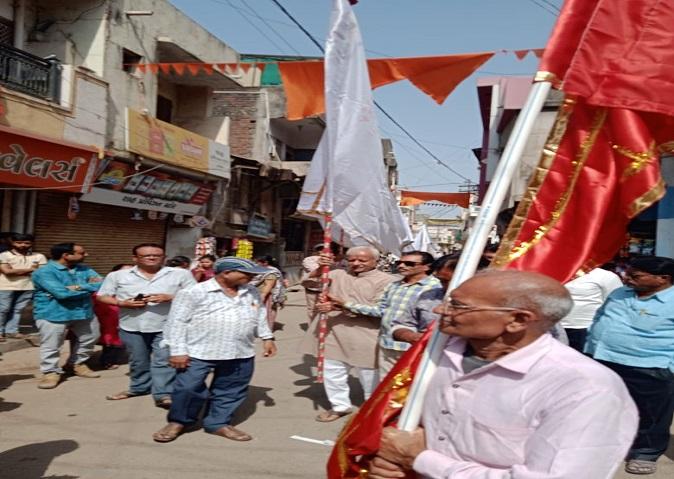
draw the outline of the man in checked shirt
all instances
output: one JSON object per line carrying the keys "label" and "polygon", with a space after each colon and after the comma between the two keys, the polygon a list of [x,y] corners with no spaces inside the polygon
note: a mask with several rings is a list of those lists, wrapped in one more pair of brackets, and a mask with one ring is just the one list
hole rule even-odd
{"label": "man in checked shirt", "polygon": [[[234,413],[245,399],[254,368],[254,343],[256,337],[262,338],[265,358],[276,355],[274,338],[266,320],[266,310],[255,287],[247,285],[251,278],[268,270],[246,259],[226,256],[215,263],[215,277],[179,292],[174,298],[163,336],[170,350],[170,365],[178,370],[172,396],[172,403],[168,415],[168,424],[153,435],[153,439],[158,442],[170,442],[177,438],[185,428],[196,423],[202,406],[208,401],[206,413],[203,419],[203,427],[206,432],[237,441],[249,441],[253,437],[229,424]],[[207,377],[212,370],[213,378],[209,389],[205,382]]]}
{"label": "man in checked shirt", "polygon": [[377,303],[373,305],[359,304],[330,296],[330,300],[334,305],[350,312],[381,319],[378,342],[378,361],[379,379],[382,380],[392,368],[403,353],[410,347],[410,343],[395,340],[392,335],[392,324],[401,314],[405,313],[409,305],[415,302],[421,294],[440,287],[440,281],[434,276],[429,276],[430,268],[434,260],[433,256],[426,252],[418,251],[404,252],[401,259],[395,262],[397,272],[403,276],[400,280],[390,283]]}

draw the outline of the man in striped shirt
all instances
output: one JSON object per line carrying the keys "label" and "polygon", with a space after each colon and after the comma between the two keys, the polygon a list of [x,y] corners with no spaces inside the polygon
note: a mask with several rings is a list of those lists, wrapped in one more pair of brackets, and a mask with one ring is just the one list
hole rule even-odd
{"label": "man in striped shirt", "polygon": [[429,276],[429,270],[434,258],[429,253],[420,251],[404,252],[400,260],[395,263],[398,272],[403,278],[388,285],[378,303],[374,305],[357,304],[332,297],[330,299],[334,304],[354,313],[382,319],[379,334],[379,347],[378,358],[379,378],[383,379],[404,352],[410,347],[410,343],[394,340],[391,331],[392,323],[396,318],[405,312],[409,304],[417,299],[420,294],[440,286],[439,280],[433,276]]}

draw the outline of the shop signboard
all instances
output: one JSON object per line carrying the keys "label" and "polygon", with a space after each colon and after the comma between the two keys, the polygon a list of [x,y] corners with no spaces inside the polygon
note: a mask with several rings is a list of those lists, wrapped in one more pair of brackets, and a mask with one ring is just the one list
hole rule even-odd
{"label": "shop signboard", "polygon": [[97,150],[85,146],[72,144],[67,142],[55,142],[43,137],[5,127],[0,126],[0,182],[7,184],[47,189],[52,188],[62,191],[75,192],[85,192],[89,190],[96,166]]}
{"label": "shop signboard", "polygon": [[187,130],[134,110],[126,108],[127,117],[126,146],[128,151],[166,163],[224,178],[231,178],[231,160],[229,147]]}
{"label": "shop signboard", "polygon": [[208,200],[214,188],[210,185],[187,180],[154,170],[146,173],[136,173],[131,165],[117,161],[108,161],[104,166],[101,173],[97,176],[96,185],[91,192],[82,196],[81,200],[91,202],[121,206],[139,209],[186,215],[196,215]]}
{"label": "shop signboard", "polygon": [[254,236],[264,238],[271,236],[272,232],[272,226],[270,221],[264,216],[257,213],[252,215],[251,216],[248,223],[247,235]]}

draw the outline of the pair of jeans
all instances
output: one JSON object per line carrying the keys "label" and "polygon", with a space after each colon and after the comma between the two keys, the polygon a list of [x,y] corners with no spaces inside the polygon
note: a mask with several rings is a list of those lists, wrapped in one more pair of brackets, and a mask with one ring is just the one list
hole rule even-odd
{"label": "pair of jeans", "polygon": [[637,435],[627,456],[627,460],[634,459],[654,462],[667,450],[670,437],[670,428],[674,414],[674,373],[666,368],[647,368],[635,367],[604,361],[599,362],[616,372],[623,380],[636,404],[639,414],[639,425]]}
{"label": "pair of jeans", "polygon": [[18,333],[21,314],[23,310],[33,298],[33,290],[2,290],[0,293],[0,334],[14,334]]}
{"label": "pair of jeans", "polygon": [[[207,410],[202,422],[204,429],[208,432],[214,432],[221,428],[230,424],[233,414],[245,399],[254,369],[254,357],[242,359],[220,360],[203,360],[191,358],[187,368],[178,372],[175,381],[171,407],[168,416],[168,421],[188,425],[196,423],[201,410],[207,402]],[[206,384],[206,378],[212,370],[213,377],[209,388]]]}
{"label": "pair of jeans", "polygon": [[124,344],[129,354],[130,380],[129,392],[136,395],[151,394],[156,401],[171,396],[175,374],[175,370],[169,366],[170,351],[168,347],[161,344],[163,337],[162,331],[149,333],[127,331],[120,329],[120,338]]}
{"label": "pair of jeans", "polygon": [[71,330],[78,340],[71,342],[70,364],[81,364],[86,362],[91,356],[99,336],[98,322],[94,319],[87,320],[75,320],[63,322],[53,322],[46,320],[37,320],[36,324],[40,334],[40,367],[42,374],[55,373],[62,374],[62,370],[59,366],[60,350],[65,341],[66,331]]}

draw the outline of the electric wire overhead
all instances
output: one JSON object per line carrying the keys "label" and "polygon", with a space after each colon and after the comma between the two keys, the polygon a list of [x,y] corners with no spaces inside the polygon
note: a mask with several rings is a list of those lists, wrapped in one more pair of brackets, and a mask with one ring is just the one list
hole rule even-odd
{"label": "electric wire overhead", "polygon": [[[397,127],[422,150],[434,159],[437,164],[447,169],[455,175],[469,182],[473,182],[469,178],[460,173],[445,163],[441,160],[418,140],[403,126],[376,101],[374,101],[374,104],[381,113]],[[280,2],[279,0],[270,0],[276,5],[317,47],[324,55],[325,52],[323,47],[318,41]]]}

